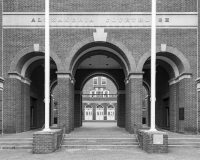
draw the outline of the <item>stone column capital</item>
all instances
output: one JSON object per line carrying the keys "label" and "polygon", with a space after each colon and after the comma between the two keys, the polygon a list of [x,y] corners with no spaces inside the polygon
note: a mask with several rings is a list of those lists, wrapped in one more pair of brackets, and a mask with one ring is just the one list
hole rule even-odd
{"label": "stone column capital", "polygon": [[71,81],[71,83],[75,84],[75,80],[72,75],[71,73],[63,72],[56,72],[57,74],[57,78],[59,78],[70,79]]}
{"label": "stone column capital", "polygon": [[200,93],[200,77],[199,78],[198,77],[196,81],[197,85],[197,91],[199,91]]}
{"label": "stone column capital", "polygon": [[0,78],[0,90],[3,90],[3,85],[5,80],[1,77]]}
{"label": "stone column capital", "polygon": [[142,73],[129,73],[124,82],[125,82],[125,84],[129,83],[129,80],[132,79],[142,79],[143,77],[144,72],[140,72]]}

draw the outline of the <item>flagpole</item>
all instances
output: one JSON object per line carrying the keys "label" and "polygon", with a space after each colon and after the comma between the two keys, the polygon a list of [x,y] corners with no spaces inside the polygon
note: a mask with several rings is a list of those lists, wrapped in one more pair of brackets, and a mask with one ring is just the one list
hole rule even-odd
{"label": "flagpole", "polygon": [[155,124],[155,109],[156,95],[155,90],[156,92],[156,0],[152,0],[152,18],[151,35],[151,126],[150,131],[156,131]]}
{"label": "flagpole", "polygon": [[49,90],[50,82],[50,54],[49,50],[50,52],[49,46],[50,48],[49,35],[50,31],[49,30],[49,0],[45,0],[45,127],[43,131],[48,131],[50,130],[49,123],[49,110],[50,100],[49,102],[50,94],[50,88]]}

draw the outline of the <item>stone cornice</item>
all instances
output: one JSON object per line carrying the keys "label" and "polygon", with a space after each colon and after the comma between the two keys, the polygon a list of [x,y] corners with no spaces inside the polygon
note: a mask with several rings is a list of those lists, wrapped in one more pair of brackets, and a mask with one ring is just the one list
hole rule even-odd
{"label": "stone cornice", "polygon": [[168,81],[170,86],[171,85],[172,85],[177,83],[183,79],[189,79],[193,76],[192,75],[191,73],[184,73],[180,75],[176,78],[174,78]]}
{"label": "stone cornice", "polygon": [[9,72],[8,74],[10,79],[11,78],[18,79],[19,80],[23,83],[30,85],[32,81],[30,79],[26,78],[25,78],[22,76],[17,72]]}

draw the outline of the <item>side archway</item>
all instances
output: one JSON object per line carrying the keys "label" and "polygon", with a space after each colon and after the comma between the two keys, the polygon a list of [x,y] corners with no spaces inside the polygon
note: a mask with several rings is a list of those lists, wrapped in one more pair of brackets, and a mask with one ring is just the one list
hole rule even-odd
{"label": "side archway", "polygon": [[[37,60],[42,59],[41,55],[42,56],[44,57],[45,49],[45,47],[41,46],[40,47],[39,51],[34,51],[34,49],[31,45],[31,47],[26,48],[22,50],[16,55],[11,63],[11,64],[10,68],[9,73],[16,73],[21,74],[22,70],[26,70],[31,63]],[[64,69],[64,68],[60,59],[57,55],[57,54],[52,51],[50,51],[50,55],[53,60],[56,64],[58,71],[58,72],[62,72]],[[43,56],[42,54],[43,52]],[[26,68],[23,68],[24,67]]]}
{"label": "side archway", "polygon": [[[175,75],[174,79],[175,78],[180,75],[184,73],[191,73],[189,61],[187,59],[178,49],[171,47],[167,46],[165,52],[162,51],[160,46],[156,48],[156,53],[159,59],[163,60],[169,64],[173,69]],[[150,50],[144,54],[140,59],[137,65],[137,72],[142,72],[143,68],[144,65],[147,60],[151,55],[151,51]]]}

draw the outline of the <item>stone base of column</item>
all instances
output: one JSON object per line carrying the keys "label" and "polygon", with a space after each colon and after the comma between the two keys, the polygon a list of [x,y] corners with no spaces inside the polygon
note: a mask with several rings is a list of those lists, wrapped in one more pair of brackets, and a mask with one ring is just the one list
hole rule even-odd
{"label": "stone base of column", "polygon": [[156,131],[154,132],[147,130],[149,131],[145,130],[140,130],[138,133],[138,139],[140,144],[140,148],[144,150],[148,153],[168,153],[168,134],[165,132]]}
{"label": "stone base of column", "polygon": [[34,133],[33,136],[33,153],[36,154],[44,154],[51,153],[57,150],[60,146],[62,139],[64,131],[65,130],[59,129],[54,129],[56,130],[46,131],[39,131]]}

